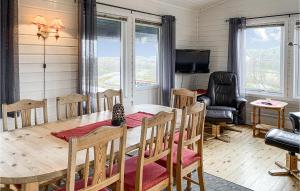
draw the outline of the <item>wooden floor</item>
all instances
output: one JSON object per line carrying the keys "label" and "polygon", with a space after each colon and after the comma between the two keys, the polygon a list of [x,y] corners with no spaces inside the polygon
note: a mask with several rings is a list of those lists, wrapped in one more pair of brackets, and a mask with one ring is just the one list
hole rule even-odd
{"label": "wooden floor", "polygon": [[254,190],[257,191],[300,191],[300,186],[296,179],[291,177],[273,177],[268,174],[268,170],[277,168],[274,163],[276,161],[285,161],[285,156],[286,152],[280,149],[273,147],[264,144],[264,138],[252,138],[252,129],[245,127],[238,127],[244,132],[240,133],[230,131],[226,131],[231,138],[231,143],[225,143],[218,140],[204,141],[204,171],[211,174],[235,183]]}

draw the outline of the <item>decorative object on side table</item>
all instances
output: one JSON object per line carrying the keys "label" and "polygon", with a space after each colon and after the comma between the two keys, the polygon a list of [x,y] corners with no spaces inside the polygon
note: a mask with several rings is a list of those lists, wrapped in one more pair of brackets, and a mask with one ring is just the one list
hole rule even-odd
{"label": "decorative object on side table", "polygon": [[125,122],[124,106],[121,104],[116,104],[113,106],[112,117],[112,125],[114,126],[118,126],[122,124],[124,122]]}
{"label": "decorative object on side table", "polygon": [[285,108],[288,104],[289,103],[274,100],[268,99],[264,99],[266,100],[257,100],[250,103],[253,107],[253,135],[255,138],[257,129],[259,132],[262,131],[266,132],[273,128],[274,128],[274,126],[263,124],[261,122],[261,109],[265,109],[272,110],[276,111],[278,114],[278,128],[281,129],[281,128],[284,129],[285,123]]}

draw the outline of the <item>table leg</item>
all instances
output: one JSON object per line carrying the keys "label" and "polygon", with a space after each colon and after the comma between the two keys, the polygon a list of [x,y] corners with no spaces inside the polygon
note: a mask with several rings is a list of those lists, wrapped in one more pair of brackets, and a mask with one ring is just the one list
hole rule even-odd
{"label": "table leg", "polygon": [[253,134],[254,138],[256,135],[256,108],[254,105],[253,110],[253,115],[252,113],[253,121]]}
{"label": "table leg", "polygon": [[281,110],[282,109],[278,110],[278,129],[282,128],[281,127]]}
{"label": "table leg", "polygon": [[282,111],[282,129],[286,128],[285,127],[285,108],[283,108]]}
{"label": "table leg", "polygon": [[261,108],[258,108],[258,124],[262,123],[261,122]]}
{"label": "table leg", "polygon": [[22,185],[22,189],[20,190],[25,191],[39,191],[39,186],[38,182],[33,182],[35,183],[30,183],[24,184]]}

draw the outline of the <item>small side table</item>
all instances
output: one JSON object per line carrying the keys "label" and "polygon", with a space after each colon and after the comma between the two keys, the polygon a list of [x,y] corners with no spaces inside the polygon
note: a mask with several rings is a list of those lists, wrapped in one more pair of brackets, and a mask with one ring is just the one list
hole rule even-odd
{"label": "small side table", "polygon": [[[255,138],[257,129],[259,132],[262,131],[266,132],[270,130],[272,128],[274,128],[274,126],[269,125],[261,123],[261,111],[262,109],[273,110],[277,112],[278,114],[278,126],[279,130],[281,128],[283,129],[285,125],[285,118],[284,114],[285,112],[285,108],[288,104],[289,103],[273,100],[257,100],[250,103],[253,107],[253,135]],[[258,117],[257,115],[258,113]]]}

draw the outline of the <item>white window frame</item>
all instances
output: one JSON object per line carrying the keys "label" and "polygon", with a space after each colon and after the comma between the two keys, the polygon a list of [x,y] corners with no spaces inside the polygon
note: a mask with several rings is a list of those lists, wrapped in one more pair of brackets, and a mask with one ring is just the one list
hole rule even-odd
{"label": "white window frame", "polygon": [[291,42],[297,44],[292,47],[291,48],[292,58],[291,62],[293,70],[293,98],[298,99],[300,99],[300,58],[299,52],[300,50],[300,30],[297,34],[295,30],[297,21],[300,22],[300,18],[297,17],[297,18],[291,20],[291,34],[292,32],[291,38],[289,42]]}
{"label": "white window frame", "polygon": [[[161,53],[161,28],[160,26],[150,25],[152,24],[148,24],[136,23],[135,21],[134,28],[134,61],[133,59],[134,64],[134,68],[133,75],[134,73],[133,79],[135,88],[138,90],[145,90],[149,89],[158,88],[160,87],[160,76],[159,71],[160,73]],[[156,84],[154,84],[143,87],[136,86],[136,72],[135,67],[136,65],[135,60],[136,62],[135,53],[135,48],[136,46],[135,41],[136,43],[135,34],[135,27],[136,25],[145,26],[156,28],[157,28],[159,33],[158,36],[158,49],[157,56],[158,54],[156,65]]]}
{"label": "white window frame", "polygon": [[[260,19],[247,21],[247,26],[249,27],[274,25],[278,24],[282,24],[284,25],[282,33],[283,37],[282,35],[283,42],[282,42],[281,69],[280,73],[282,74],[281,77],[281,81],[282,93],[264,92],[252,90],[246,90],[244,85],[245,80],[243,75],[240,76],[241,81],[242,85],[242,89],[245,89],[245,91],[246,95],[253,96],[267,97],[284,98],[288,97],[289,93],[288,92],[288,61],[289,56],[288,55],[288,49],[287,45],[289,34],[289,21],[288,19],[280,18],[282,19],[275,18],[272,18],[268,19]],[[246,72],[244,64],[245,64],[245,61],[242,61],[241,65],[242,74]],[[243,41],[245,36],[241,35],[243,39],[242,41]],[[244,55],[244,50],[242,54]]]}
{"label": "white window frame", "polygon": [[[161,75],[162,68],[162,64],[156,68],[159,70],[158,74],[158,83],[156,86],[152,86],[136,88],[135,85],[135,26],[135,19],[143,20],[155,23],[161,23],[161,17],[136,12],[117,8],[104,5],[97,4],[97,14],[103,14],[112,15],[126,18],[127,20],[122,27],[122,35],[124,35],[123,43],[122,47],[123,51],[122,50],[121,73],[121,87],[124,93],[123,94],[125,99],[124,101],[132,104],[134,100],[134,96],[133,95],[135,91],[154,89],[161,88],[160,84],[161,84],[160,78],[162,74]],[[158,63],[162,63],[162,58],[159,56],[160,62]],[[160,45],[159,51],[161,54],[161,43]],[[160,38],[161,40],[161,33]],[[160,93],[161,95],[161,90]]]}

